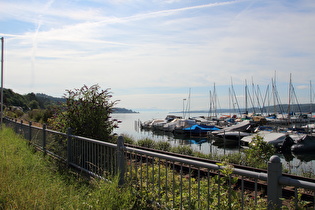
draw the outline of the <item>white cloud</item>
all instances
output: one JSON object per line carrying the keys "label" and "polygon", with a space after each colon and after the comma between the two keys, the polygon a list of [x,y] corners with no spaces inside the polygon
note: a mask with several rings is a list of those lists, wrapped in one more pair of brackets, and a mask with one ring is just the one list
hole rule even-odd
{"label": "white cloud", "polygon": [[[200,106],[206,106],[208,91],[204,91],[215,82],[219,86],[229,85],[232,77],[235,85],[244,85],[244,80],[253,78],[259,85],[267,85],[276,70],[279,83],[288,83],[291,72],[295,82],[302,86],[308,83],[315,75],[313,68],[315,64],[314,57],[315,32],[312,28],[315,17],[314,4],[309,1],[300,1],[295,5],[288,1],[284,3],[271,1],[231,1],[203,4],[192,2],[185,5],[183,1],[146,2],[140,1],[130,10],[128,6],[132,1],[118,1],[109,3],[98,1],[91,1],[104,7],[97,7],[92,4],[83,6],[75,2],[63,1],[29,3],[21,2],[17,4],[11,2],[1,3],[4,9],[0,9],[0,23],[13,19],[26,22],[32,26],[22,33],[2,33],[6,41],[6,84],[11,88],[24,91],[45,92],[60,95],[68,88],[80,87],[84,84],[99,84],[105,88],[110,87],[114,90],[120,89],[118,97],[122,97],[127,105],[137,108],[155,106],[176,109],[175,105],[186,93],[188,88],[203,88],[203,92],[196,93],[204,96]],[[122,89],[132,89],[139,90],[143,88],[183,88],[180,93],[165,93],[145,95],[134,93],[130,96],[121,94]]]}

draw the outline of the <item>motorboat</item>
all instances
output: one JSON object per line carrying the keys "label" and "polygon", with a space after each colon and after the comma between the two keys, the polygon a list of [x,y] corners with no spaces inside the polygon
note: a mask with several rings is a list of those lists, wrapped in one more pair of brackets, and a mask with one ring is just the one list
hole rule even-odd
{"label": "motorboat", "polygon": [[242,138],[241,141],[243,145],[249,145],[257,135],[261,136],[263,139],[263,141],[268,142],[266,143],[271,144],[275,146],[276,147],[278,147],[279,144],[282,144],[287,137],[288,135],[285,133],[273,132],[265,131],[261,131],[252,135],[248,136]]}
{"label": "motorboat", "polygon": [[296,141],[296,144],[292,145],[291,149],[292,153],[297,154],[310,153],[315,152],[315,137],[313,136],[307,135],[303,135],[303,137]]}
{"label": "motorboat", "polygon": [[206,136],[208,132],[211,132],[220,130],[220,128],[212,125],[211,126],[195,124],[190,127],[184,128],[181,130],[187,135],[202,136]]}
{"label": "motorboat", "polygon": [[243,121],[238,123],[234,125],[227,127],[224,128],[216,131],[214,131],[211,133],[215,135],[220,134],[225,132],[226,133],[233,131],[242,131],[240,132],[250,131],[250,130],[252,127],[252,122],[249,120],[245,120]]}

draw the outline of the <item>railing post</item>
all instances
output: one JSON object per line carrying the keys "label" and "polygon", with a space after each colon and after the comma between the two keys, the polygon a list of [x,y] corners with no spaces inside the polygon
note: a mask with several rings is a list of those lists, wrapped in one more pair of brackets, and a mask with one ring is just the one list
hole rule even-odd
{"label": "railing post", "polygon": [[20,123],[19,134],[22,134],[23,132],[22,133],[23,129],[23,120],[21,120]]}
{"label": "railing post", "polygon": [[18,126],[17,119],[15,119],[14,122],[14,127],[15,133],[18,133]]}
{"label": "railing post", "polygon": [[281,199],[282,195],[282,187],[279,183],[279,179],[282,175],[282,165],[279,157],[275,155],[273,155],[270,159],[268,163],[268,170],[267,174],[268,178],[267,193],[268,209],[280,209],[282,205]]}
{"label": "railing post", "polygon": [[15,131],[18,135],[19,131],[19,122],[18,124],[17,119],[15,119]]}
{"label": "railing post", "polygon": [[121,136],[119,136],[117,142],[117,162],[119,177],[119,183],[118,181],[119,186],[122,186],[124,183],[125,166],[124,149],[124,138]]}
{"label": "railing post", "polygon": [[46,124],[43,124],[43,139],[42,146],[44,154],[46,154]]}
{"label": "railing post", "polygon": [[71,160],[72,156],[72,140],[71,136],[72,134],[71,128],[68,128],[67,131],[67,165],[69,166],[71,162],[72,158]]}
{"label": "railing post", "polygon": [[29,125],[29,142],[31,142],[32,138],[32,123],[30,120]]}

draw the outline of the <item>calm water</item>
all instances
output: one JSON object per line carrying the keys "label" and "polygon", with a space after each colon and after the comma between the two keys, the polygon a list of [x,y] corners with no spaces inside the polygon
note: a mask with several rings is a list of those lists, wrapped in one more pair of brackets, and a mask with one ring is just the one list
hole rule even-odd
{"label": "calm water", "polygon": [[[125,134],[132,137],[136,140],[147,138],[152,139],[156,141],[168,141],[172,146],[181,145],[190,145],[193,150],[201,152],[207,154],[211,153],[220,154],[225,154],[239,152],[240,150],[238,146],[229,147],[222,145],[218,146],[212,141],[206,138],[181,138],[175,137],[169,132],[154,133],[151,131],[143,131],[137,126],[140,121],[142,122],[153,119],[163,119],[169,114],[165,112],[142,112],[144,113],[120,114],[112,114],[112,118],[122,121],[119,126],[114,132],[118,134]],[[299,174],[306,173],[315,173],[315,154],[313,155],[308,155],[296,157],[292,155],[285,157],[279,155],[282,160],[283,166],[286,169],[290,172]],[[207,116],[207,113],[192,113],[191,117],[203,116]],[[180,116],[182,114],[176,114]]]}

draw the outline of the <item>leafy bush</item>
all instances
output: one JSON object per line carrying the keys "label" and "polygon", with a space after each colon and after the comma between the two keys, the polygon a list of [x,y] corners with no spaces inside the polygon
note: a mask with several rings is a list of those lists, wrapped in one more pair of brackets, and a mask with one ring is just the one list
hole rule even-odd
{"label": "leafy bush", "polygon": [[65,93],[66,103],[63,110],[61,109],[57,116],[53,117],[56,122],[53,126],[57,128],[61,129],[62,132],[66,132],[67,128],[71,128],[73,134],[86,137],[107,141],[111,134],[113,130],[117,125],[117,121],[113,120],[110,120],[110,115],[113,111],[113,107],[118,101],[110,101],[112,96],[108,89],[101,90],[99,85],[94,85],[88,88],[85,84],[82,88],[78,89],[71,90],[67,90],[66,95]]}
{"label": "leafy bush", "polygon": [[266,143],[268,142],[263,141],[263,137],[262,137],[257,134],[249,145],[249,149],[245,150],[244,152],[246,155],[246,160],[247,160],[249,164],[254,164],[256,165],[260,163],[266,165],[268,162],[271,156],[275,154],[275,149],[273,145]]}
{"label": "leafy bush", "polygon": [[27,113],[24,118],[29,121],[37,122],[42,123],[47,123],[49,118],[53,117],[52,116],[52,111],[49,109],[34,109],[32,110],[27,112]]}
{"label": "leafy bush", "polygon": [[[124,134],[122,135],[124,139],[124,143],[131,144],[136,144],[135,140],[130,136],[128,134]],[[118,137],[119,137],[118,135],[114,135],[111,139],[112,139],[112,143],[115,143],[116,145],[117,141]]]}
{"label": "leafy bush", "polygon": [[185,146],[180,146],[172,147],[171,152],[172,152],[180,154],[193,156],[194,154],[194,153],[191,147],[190,146],[184,145]]}
{"label": "leafy bush", "polygon": [[141,139],[137,141],[137,145],[143,147],[150,148],[154,149],[156,145],[156,142],[155,141],[151,139],[145,138],[146,139]]}
{"label": "leafy bush", "polygon": [[12,118],[19,118],[23,116],[24,114],[24,112],[23,111],[19,109],[15,109],[11,107],[8,108],[7,107],[4,111],[4,114],[9,117]]}
{"label": "leafy bush", "polygon": [[33,100],[29,102],[29,105],[28,105],[31,110],[36,109],[40,108],[39,107],[39,105],[38,101],[34,100]]}
{"label": "leafy bush", "polygon": [[164,151],[170,151],[171,149],[171,144],[169,142],[165,141],[159,141],[157,142],[156,143],[156,149]]}

